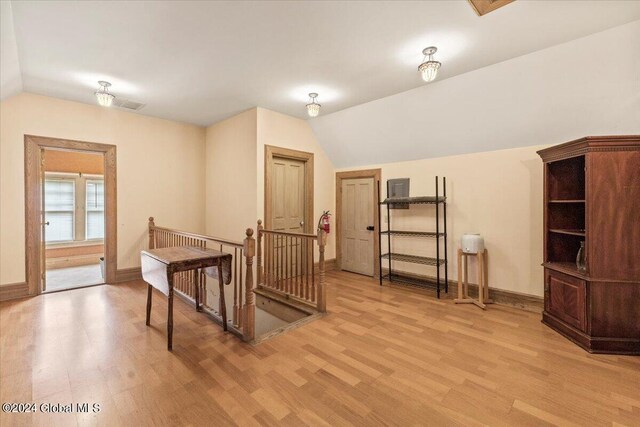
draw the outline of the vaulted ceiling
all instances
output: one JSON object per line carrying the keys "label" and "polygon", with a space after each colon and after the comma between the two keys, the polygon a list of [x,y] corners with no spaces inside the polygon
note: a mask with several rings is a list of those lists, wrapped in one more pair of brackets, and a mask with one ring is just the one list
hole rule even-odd
{"label": "vaulted ceiling", "polygon": [[421,49],[432,44],[440,48],[435,57],[443,63],[438,79],[442,80],[622,24],[640,19],[640,1],[530,1],[518,0],[480,18],[466,1],[422,1],[282,2],[101,1],[2,2],[2,98],[21,90],[93,104],[98,79],[113,82],[112,92],[119,97],[146,104],[139,114],[143,114],[207,126],[255,105],[304,118],[308,92],[318,92],[323,115],[425,85],[415,70],[422,59]]}

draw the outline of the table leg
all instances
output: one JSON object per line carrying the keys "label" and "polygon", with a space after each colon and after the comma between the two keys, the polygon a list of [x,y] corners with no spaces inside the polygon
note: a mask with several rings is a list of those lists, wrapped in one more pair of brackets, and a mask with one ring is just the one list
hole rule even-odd
{"label": "table leg", "polygon": [[227,332],[227,326],[226,305],[224,291],[224,281],[221,261],[218,261],[218,277],[220,293],[219,303],[220,307],[219,307],[222,318],[223,326],[223,330]]}
{"label": "table leg", "polygon": [[484,309],[484,299],[485,293],[484,284],[483,261],[484,257],[483,256],[483,252],[479,252],[477,255],[477,272],[478,294],[478,301],[480,306]]}
{"label": "table leg", "polygon": [[456,301],[461,300],[464,298],[462,287],[462,250],[458,248],[458,295]]}
{"label": "table leg", "polygon": [[168,315],[167,326],[168,344],[167,346],[168,350],[172,350],[172,345],[173,323],[173,298],[174,294],[173,285],[173,273],[167,275],[168,277],[169,292],[168,295]]}
{"label": "table leg", "polygon": [[468,265],[468,260],[469,256],[467,254],[463,254],[464,274],[463,286],[463,290],[464,298],[469,298],[468,283],[469,285],[468,270],[469,272]]}
{"label": "table leg", "polygon": [[195,269],[194,271],[195,275],[194,280],[195,305],[196,311],[200,311],[200,300],[199,296],[200,292],[200,278],[199,269]]}
{"label": "table leg", "polygon": [[483,275],[485,294],[485,303],[488,302],[492,302],[489,297],[488,278],[488,254],[486,249],[485,248],[483,255],[483,267],[484,277]]}
{"label": "table leg", "polygon": [[147,302],[146,313],[146,325],[149,326],[150,324],[150,320],[152,301],[152,289],[153,289],[152,285],[148,284]]}

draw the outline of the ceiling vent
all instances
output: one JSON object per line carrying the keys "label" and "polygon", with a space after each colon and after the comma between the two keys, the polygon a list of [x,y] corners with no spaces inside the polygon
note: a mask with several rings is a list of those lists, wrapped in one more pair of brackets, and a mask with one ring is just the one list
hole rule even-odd
{"label": "ceiling vent", "polygon": [[145,106],[145,104],[133,101],[126,99],[118,98],[116,97],[113,101],[112,105],[120,108],[132,110],[137,111],[141,109]]}

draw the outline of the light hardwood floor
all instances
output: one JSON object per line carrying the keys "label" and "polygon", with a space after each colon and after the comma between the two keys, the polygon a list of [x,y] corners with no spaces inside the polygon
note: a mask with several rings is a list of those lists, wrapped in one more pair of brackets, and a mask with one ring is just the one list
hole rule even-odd
{"label": "light hardwood floor", "polygon": [[590,355],[540,323],[540,315],[494,304],[485,313],[473,305],[455,306],[451,300],[437,300],[425,292],[378,286],[376,281],[347,273],[328,273],[328,316],[254,347],[243,343],[177,298],[173,353],[166,351],[166,299],[156,294],[151,328],[145,326],[145,286],[140,282],[80,289],[0,304],[0,397],[2,402],[100,403],[102,412],[85,414],[0,414],[0,425],[216,425],[482,425],[640,425],[640,357]]}

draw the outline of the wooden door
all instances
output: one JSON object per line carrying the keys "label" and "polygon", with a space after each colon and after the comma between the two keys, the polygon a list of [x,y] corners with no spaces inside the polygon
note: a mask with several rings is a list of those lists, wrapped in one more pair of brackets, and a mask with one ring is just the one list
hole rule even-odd
{"label": "wooden door", "polygon": [[45,209],[45,172],[44,168],[45,160],[45,149],[40,148],[39,182],[40,200],[40,211],[39,215],[40,219],[40,243],[39,247],[40,249],[39,253],[40,275],[39,282],[40,280],[40,292],[46,291],[46,227],[50,224],[46,222]]}
{"label": "wooden door", "polygon": [[279,158],[274,158],[272,165],[272,215],[271,222],[273,230],[300,233],[304,232],[305,194],[305,185],[304,181],[305,173],[305,163],[298,160]]}
{"label": "wooden door", "polygon": [[370,276],[374,276],[374,178],[359,178],[357,179],[343,179],[341,191],[342,203],[341,214],[341,268],[345,270]]}
{"label": "wooden door", "polygon": [[[296,233],[303,233],[305,229],[305,162],[297,160],[274,157],[271,168],[272,174],[272,215],[271,222],[273,230]],[[284,237],[278,236],[273,242],[277,259],[281,260],[277,273],[278,277],[285,279],[289,279],[296,276],[302,269],[302,265],[306,260],[306,248],[302,248],[301,239],[290,237]]]}

